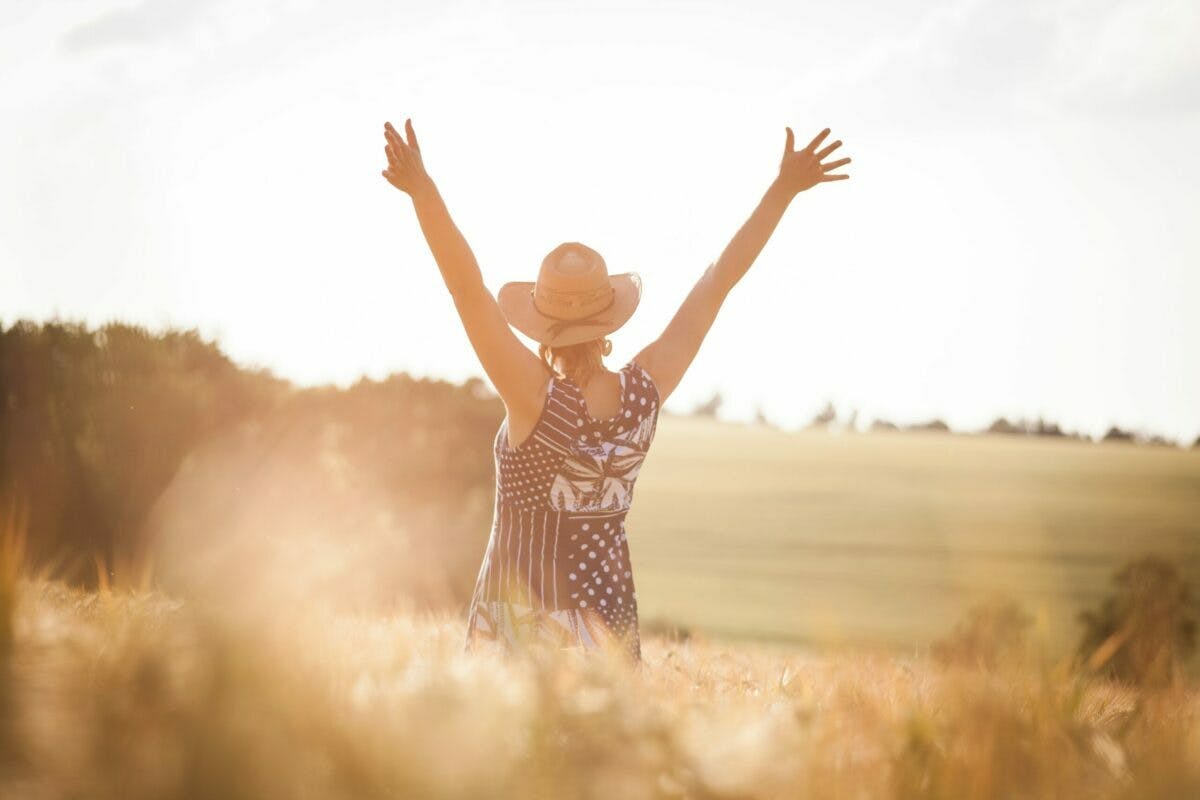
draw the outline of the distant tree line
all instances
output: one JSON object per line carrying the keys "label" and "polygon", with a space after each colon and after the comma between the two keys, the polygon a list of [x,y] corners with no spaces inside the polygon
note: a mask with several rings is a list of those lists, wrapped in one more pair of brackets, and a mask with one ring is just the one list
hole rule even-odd
{"label": "distant tree line", "polygon": [[[459,385],[398,374],[381,381],[362,380],[347,388],[297,388],[263,370],[244,370],[194,331],[152,333],[141,327],[114,323],[93,330],[81,324],[20,322],[0,329],[0,519],[20,519],[31,560],[71,582],[91,588],[115,564],[138,562],[153,545],[162,520],[164,496],[187,510],[196,537],[231,527],[230,514],[251,494],[294,523],[303,513],[323,515],[318,526],[344,538],[374,536],[374,542],[398,540],[395,530],[407,533],[404,552],[362,549],[379,561],[386,560],[413,585],[438,583],[441,595],[460,599],[469,592],[488,533],[494,481],[491,446],[504,412],[501,401],[476,378]],[[1051,423],[998,420],[987,430],[992,434],[1077,437]],[[839,418],[831,402],[812,420],[815,427],[832,427]],[[715,417],[723,402],[717,392],[694,410],[697,415]],[[1156,441],[1113,428],[1105,440]],[[949,431],[944,422],[935,420],[907,428]],[[871,429],[896,429],[891,423],[876,420]],[[770,424],[760,408],[759,423]]]}
{"label": "distant tree line", "polygon": [[[911,424],[901,425],[882,419],[873,420],[868,429],[875,432],[900,430],[957,433],[1059,438],[1092,442],[1092,437],[1078,431],[1066,431],[1057,423],[1040,418],[1032,420],[1021,418],[1010,421],[1005,417],[999,417],[981,431],[955,431],[945,422],[938,418]],[[1128,442],[1164,446],[1176,445],[1162,436],[1125,430],[1113,425],[1099,440],[1107,442]],[[806,426],[811,429],[825,429],[839,424],[838,414],[833,404],[829,401],[812,419]],[[839,425],[846,429],[854,429],[857,421],[857,411],[852,411],[846,420]],[[1191,445],[1200,449],[1200,437]]]}
{"label": "distant tree line", "polygon": [[[927,431],[949,433],[982,434],[1059,438],[1091,442],[1093,437],[1078,431],[1066,431],[1057,423],[1040,418],[1034,419],[1017,418],[1011,421],[1005,417],[999,417],[981,431],[955,431],[944,421],[936,418],[920,422],[902,425],[883,419],[874,419],[867,428],[873,432],[900,431]],[[858,411],[853,409],[843,421],[832,401],[828,401],[804,427],[811,430],[830,429],[834,428],[852,431],[857,429]],[[1160,446],[1175,446],[1175,443],[1159,435],[1126,430],[1113,425],[1099,440],[1106,442],[1128,442]],[[717,390],[709,398],[694,405],[689,414],[694,417],[716,419],[724,403],[724,396]],[[754,424],[777,428],[760,406],[755,409]],[[1200,436],[1191,446],[1200,449]]]}
{"label": "distant tree line", "polygon": [[31,556],[39,564],[66,558],[60,569],[70,579],[83,579],[95,558],[107,563],[141,545],[136,538],[150,506],[166,486],[182,458],[192,447],[236,420],[272,407],[285,387],[271,376],[239,369],[213,345],[205,343],[193,332],[171,331],[154,337],[140,328],[115,324],[93,331],[77,324],[20,322],[0,332],[0,491],[9,504],[21,503]]}
{"label": "distant tree line", "polygon": [[[0,510],[20,517],[31,562],[72,583],[93,588],[104,566],[139,560],[153,545],[153,510],[188,459],[209,464],[207,502],[190,501],[198,536],[221,525],[239,491],[251,485],[257,463],[289,464],[296,468],[287,480],[272,480],[270,488],[279,492],[277,507],[295,506],[314,494],[334,494],[329,521],[341,535],[353,536],[364,520],[395,519],[436,552],[424,554],[448,569],[458,599],[469,590],[489,529],[493,484],[491,442],[504,411],[501,402],[475,378],[462,385],[395,374],[384,381],[363,380],[348,388],[297,388],[263,370],[243,370],[193,330],[152,333],[138,326],[112,323],[94,330],[73,322],[20,323],[0,328]],[[364,484],[370,484],[372,508],[361,510]]]}

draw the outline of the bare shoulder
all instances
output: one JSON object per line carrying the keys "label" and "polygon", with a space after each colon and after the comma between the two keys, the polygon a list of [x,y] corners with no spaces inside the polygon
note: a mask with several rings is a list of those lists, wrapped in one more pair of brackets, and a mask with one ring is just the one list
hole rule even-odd
{"label": "bare shoulder", "polygon": [[502,398],[506,409],[507,427],[511,446],[519,446],[527,439],[537,425],[551,394],[553,377],[547,371],[539,385],[531,385],[528,391],[521,392],[514,398]]}
{"label": "bare shoulder", "polygon": [[666,368],[660,361],[661,344],[657,340],[639,351],[630,361],[631,365],[638,371],[644,374],[655,394],[660,405],[664,402],[669,391],[663,391],[662,376],[666,373]]}
{"label": "bare shoulder", "polygon": [[511,417],[537,417],[540,413],[551,390],[553,377],[549,372],[544,370],[538,377],[524,383],[516,393],[510,391],[510,396],[502,397],[507,411]]}

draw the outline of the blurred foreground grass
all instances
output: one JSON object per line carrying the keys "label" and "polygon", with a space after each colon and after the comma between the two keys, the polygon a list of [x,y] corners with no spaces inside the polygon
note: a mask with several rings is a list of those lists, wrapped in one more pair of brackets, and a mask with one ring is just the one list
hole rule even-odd
{"label": "blurred foreground grass", "polygon": [[845,648],[815,653],[646,637],[643,666],[635,672],[598,658],[540,652],[517,657],[462,653],[462,619],[422,614],[353,617],[306,607],[259,617],[213,611],[154,592],[82,592],[54,582],[21,578],[13,586],[12,644],[0,654],[5,705],[0,720],[0,798],[524,798],[1179,798],[1200,796],[1200,695],[1194,685],[1153,692],[1114,685],[1035,657],[991,670],[944,666],[927,659]]}

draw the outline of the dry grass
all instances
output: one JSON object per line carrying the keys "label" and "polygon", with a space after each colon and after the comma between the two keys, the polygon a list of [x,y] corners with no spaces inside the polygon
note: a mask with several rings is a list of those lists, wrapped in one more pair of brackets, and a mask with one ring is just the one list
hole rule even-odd
{"label": "dry grass", "polygon": [[[0,513],[0,798],[127,800],[178,798],[632,798],[1164,798],[1200,797],[1200,686],[1143,691],[1079,673],[1039,643],[1107,588],[1111,566],[1148,544],[1176,555],[1189,575],[1195,575],[1198,465],[1194,455],[1038,443],[1039,459],[1008,442],[902,437],[763,437],[740,450],[720,450],[730,433],[711,427],[711,440],[665,426],[659,479],[647,470],[633,546],[646,622],[658,616],[689,629],[777,638],[775,646],[645,636],[641,669],[571,653],[532,653],[510,658],[461,652],[464,620],[455,616],[337,612],[334,593],[301,572],[283,593],[249,562],[245,574],[185,600],[153,591],[151,564],[97,564],[100,592],[80,592],[27,568],[23,515],[15,505]],[[1014,611],[953,627],[970,595],[998,587],[1033,607],[1032,620]],[[716,452],[735,453],[734,482],[712,484]],[[904,655],[903,645],[948,636],[936,659]],[[293,537],[285,548],[322,566],[333,550],[304,550]],[[807,651],[778,643],[789,636],[825,643]],[[856,640],[894,645],[890,651],[834,645]],[[1011,646],[1028,626],[1035,646]]]}
{"label": "dry grass", "polygon": [[19,579],[14,585],[13,647],[6,654],[5,688],[13,703],[2,719],[5,728],[0,797],[37,798],[690,798],[1182,798],[1200,793],[1200,695],[1194,687],[1150,694],[1078,676],[1063,668],[1027,661],[991,671],[945,666],[930,660],[853,650],[805,653],[648,638],[640,671],[598,658],[540,652],[511,658],[461,652],[462,620],[405,613],[389,617],[351,617],[308,608],[257,617],[220,615],[163,595],[114,589],[101,594],[79,592],[45,579]]}

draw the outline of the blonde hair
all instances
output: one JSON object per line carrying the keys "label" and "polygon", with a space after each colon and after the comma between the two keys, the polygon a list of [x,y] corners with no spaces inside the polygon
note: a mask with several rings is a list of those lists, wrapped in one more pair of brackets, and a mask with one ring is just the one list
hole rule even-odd
{"label": "blonde hair", "polygon": [[569,379],[581,388],[586,386],[591,377],[603,368],[603,357],[611,354],[612,342],[606,336],[570,345],[556,346],[539,344],[539,356],[552,374]]}

